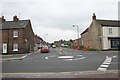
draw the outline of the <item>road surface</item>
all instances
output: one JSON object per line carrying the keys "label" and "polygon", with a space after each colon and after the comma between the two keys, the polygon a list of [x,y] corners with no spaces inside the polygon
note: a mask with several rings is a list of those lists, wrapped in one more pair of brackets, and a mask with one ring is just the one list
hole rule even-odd
{"label": "road surface", "polygon": [[[78,77],[78,78],[83,76],[84,77],[83,75],[90,75],[90,74],[94,75],[99,74],[97,75],[104,74],[111,74],[115,76],[112,76],[116,78],[118,77],[118,52],[116,51],[82,51],[71,49],[67,49],[63,48],[61,52],[59,48],[52,49],[54,48],[51,48],[51,52],[46,54],[46,53],[41,54],[40,52],[37,52],[30,55],[25,56],[25,58],[21,60],[17,60],[3,61],[2,63],[3,77],[13,77],[17,78],[15,77],[36,78],[45,78],[43,77],[54,78],[55,77],[60,78],[58,77],[63,78],[67,77],[69,78]],[[108,75],[104,77],[112,77],[111,75]]]}

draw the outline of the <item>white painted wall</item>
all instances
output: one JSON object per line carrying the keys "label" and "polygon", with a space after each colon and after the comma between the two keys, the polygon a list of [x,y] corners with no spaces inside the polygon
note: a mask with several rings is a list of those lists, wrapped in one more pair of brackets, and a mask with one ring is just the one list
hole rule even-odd
{"label": "white painted wall", "polygon": [[[119,33],[120,27],[111,27],[103,26],[102,29],[103,33],[102,34],[102,39],[103,43],[102,41],[103,45],[103,49],[106,50],[110,48],[111,47],[110,40],[108,40],[108,37],[120,37]],[[109,32],[109,28],[112,28],[112,34],[110,36]]]}

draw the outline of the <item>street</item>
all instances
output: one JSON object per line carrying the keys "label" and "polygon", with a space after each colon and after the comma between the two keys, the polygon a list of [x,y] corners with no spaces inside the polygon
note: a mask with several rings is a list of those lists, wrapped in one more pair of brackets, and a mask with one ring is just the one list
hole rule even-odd
{"label": "street", "polygon": [[[8,60],[3,60],[2,65],[3,78],[4,77],[12,77],[10,78],[15,77],[15,78],[18,77],[35,78],[39,78],[50,77],[48,78],[54,77],[58,77],[56,78],[63,77],[78,77],[81,75],[87,75],[94,74],[92,75],[101,74],[108,74],[108,73],[116,75],[113,77],[117,78],[119,76],[117,75],[118,69],[118,52],[116,51],[83,51],[71,49],[67,49],[67,48],[62,49],[62,52],[59,51],[59,48],[54,48],[56,49],[51,48],[50,51],[50,53],[42,53],[41,55],[40,51],[38,51],[29,55],[25,56],[25,58],[20,60],[12,60],[6,61]],[[108,76],[111,77],[113,76]]]}

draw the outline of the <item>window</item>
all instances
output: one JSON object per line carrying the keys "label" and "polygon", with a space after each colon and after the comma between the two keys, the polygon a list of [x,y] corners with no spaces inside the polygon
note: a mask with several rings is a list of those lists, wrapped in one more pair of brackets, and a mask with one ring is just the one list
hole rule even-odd
{"label": "window", "polygon": [[120,41],[118,40],[111,40],[111,48],[118,48],[118,46],[120,43]]}
{"label": "window", "polygon": [[13,37],[18,37],[18,31],[14,30],[13,33]]}
{"label": "window", "polygon": [[109,28],[109,35],[113,34],[112,33],[112,28]]}
{"label": "window", "polygon": [[15,43],[13,45],[13,51],[18,51],[18,45],[19,44]]}

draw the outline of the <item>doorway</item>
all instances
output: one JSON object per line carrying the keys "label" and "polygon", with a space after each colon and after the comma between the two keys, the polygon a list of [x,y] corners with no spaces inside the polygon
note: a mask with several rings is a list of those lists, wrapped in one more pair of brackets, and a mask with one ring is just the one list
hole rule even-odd
{"label": "doorway", "polygon": [[3,52],[1,53],[6,54],[7,52],[7,44],[5,43],[3,43]]}

